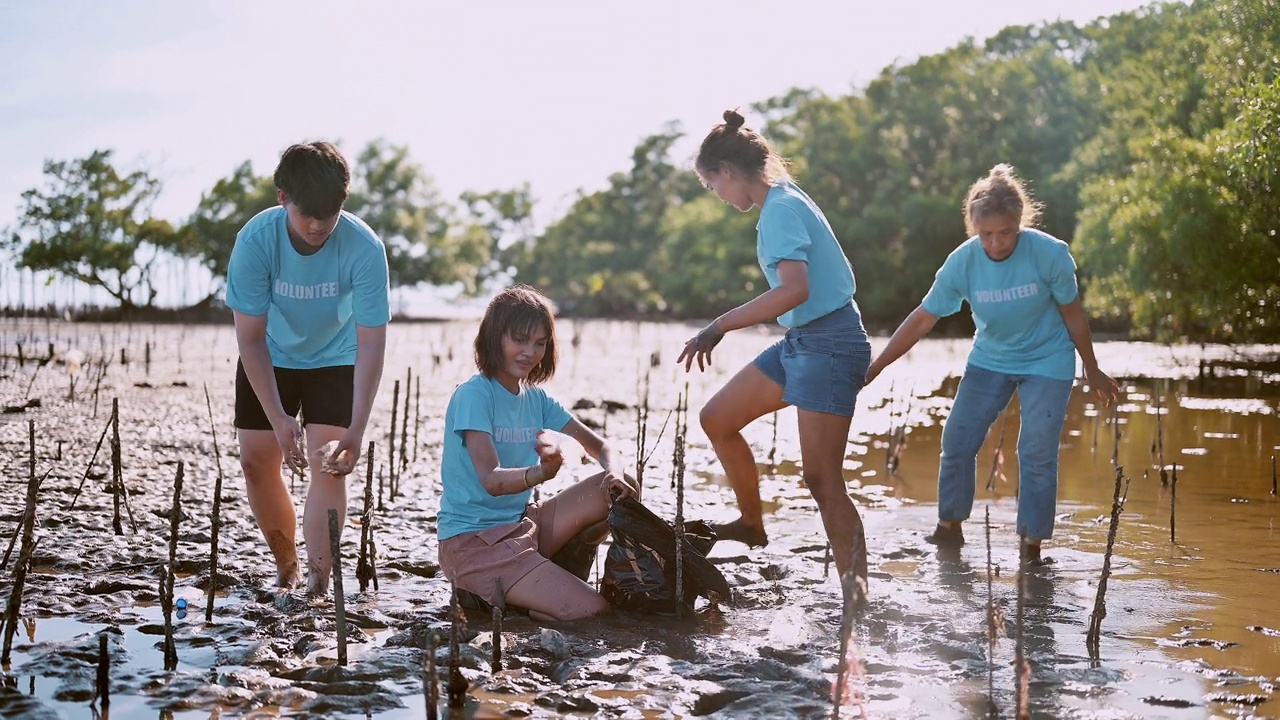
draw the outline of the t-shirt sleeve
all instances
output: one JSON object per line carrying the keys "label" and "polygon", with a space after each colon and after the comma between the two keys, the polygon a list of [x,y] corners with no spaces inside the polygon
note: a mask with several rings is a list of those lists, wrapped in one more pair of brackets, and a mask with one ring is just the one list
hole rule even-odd
{"label": "t-shirt sleeve", "polygon": [[1050,249],[1044,280],[1055,302],[1059,305],[1064,305],[1073,302],[1078,296],[1078,285],[1076,277],[1076,265],[1067,245],[1063,243],[1053,243]]}
{"label": "t-shirt sleeve", "polygon": [[271,298],[271,282],[269,261],[261,233],[246,233],[243,229],[237,236],[228,263],[226,291],[226,305],[232,309],[247,315],[258,316],[265,315],[269,310]]}
{"label": "t-shirt sleeve", "polygon": [[557,399],[542,391],[543,421],[543,428],[557,431],[561,431],[570,421],[574,417]]}
{"label": "t-shirt sleeve", "polygon": [[921,304],[924,310],[937,317],[944,317],[954,314],[961,309],[964,298],[962,287],[963,271],[961,253],[953,252],[935,274],[935,279]]}
{"label": "t-shirt sleeve", "polygon": [[776,267],[779,261],[790,260],[808,262],[812,240],[801,218],[795,210],[784,205],[779,205],[771,208],[768,213],[762,213],[760,221],[760,233],[766,262],[771,267]]}
{"label": "t-shirt sleeve", "polygon": [[389,272],[385,247],[380,243],[370,242],[361,254],[353,267],[353,288],[352,307],[354,319],[357,324],[364,327],[379,327],[388,323],[390,319],[389,296]]}
{"label": "t-shirt sleeve", "polygon": [[493,435],[494,411],[494,403],[482,386],[472,383],[465,383],[456,389],[451,400],[454,412],[453,430],[465,444],[465,431],[479,431]]}

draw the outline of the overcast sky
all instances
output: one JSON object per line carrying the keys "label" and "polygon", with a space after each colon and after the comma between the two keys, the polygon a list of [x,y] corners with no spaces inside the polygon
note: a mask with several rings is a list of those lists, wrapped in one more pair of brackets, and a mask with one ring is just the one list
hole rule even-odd
{"label": "overcast sky", "polygon": [[191,213],[201,193],[247,158],[262,175],[270,173],[282,148],[300,139],[336,139],[351,155],[374,137],[406,145],[449,200],[464,191],[532,185],[542,222],[561,214],[579,189],[598,189],[612,172],[626,169],[636,141],[673,120],[698,139],[726,107],[745,106],[801,85],[840,95],[865,84],[887,65],[942,51],[967,37],[986,38],[1007,25],[1066,19],[1082,22],[1145,5],[1134,0],[938,0],[788,2],[661,0],[642,2],[338,2],[182,1],[0,0],[0,139],[0,228],[15,220],[22,190],[41,184],[44,160],[80,158],[101,147],[115,150],[117,167],[151,169],[166,185],[156,213],[175,221]]}

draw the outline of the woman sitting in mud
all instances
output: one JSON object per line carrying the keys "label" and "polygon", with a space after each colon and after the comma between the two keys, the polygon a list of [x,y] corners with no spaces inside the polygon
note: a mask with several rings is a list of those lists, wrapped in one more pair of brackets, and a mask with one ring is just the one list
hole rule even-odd
{"label": "woman sitting in mud", "polygon": [[[505,603],[527,609],[535,620],[570,620],[603,613],[609,606],[589,584],[549,559],[584,529],[598,524],[598,543],[607,533],[606,519],[614,497],[638,496],[638,487],[620,471],[621,462],[603,438],[584,425],[537,385],[553,377],[557,358],[554,316],[549,300],[534,288],[521,285],[503,291],[490,302],[475,338],[475,362],[480,372],[455,389],[446,411],[442,476],[443,492],[438,527],[440,564],[445,576],[494,605]],[[603,470],[541,503],[529,501],[532,488],[555,477],[564,461],[558,446],[542,432],[553,429],[577,439]]]}

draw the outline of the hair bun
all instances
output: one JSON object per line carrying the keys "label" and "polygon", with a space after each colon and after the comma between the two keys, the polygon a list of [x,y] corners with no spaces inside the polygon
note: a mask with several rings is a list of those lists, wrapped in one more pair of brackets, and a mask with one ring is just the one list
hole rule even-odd
{"label": "hair bun", "polygon": [[725,110],[723,114],[724,123],[727,131],[735,132],[745,124],[745,119],[741,113],[736,109]]}

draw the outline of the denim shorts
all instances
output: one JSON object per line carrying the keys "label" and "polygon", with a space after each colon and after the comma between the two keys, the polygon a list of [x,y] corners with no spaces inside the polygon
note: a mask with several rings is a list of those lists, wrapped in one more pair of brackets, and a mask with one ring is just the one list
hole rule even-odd
{"label": "denim shorts", "polygon": [[852,302],[805,325],[788,329],[782,338],[755,357],[754,363],[764,374],[783,388],[783,401],[800,409],[852,417],[858,393],[862,389],[871,359],[870,343],[856,306]]}

